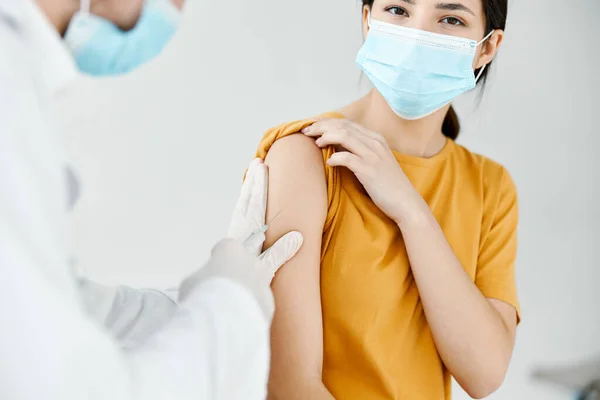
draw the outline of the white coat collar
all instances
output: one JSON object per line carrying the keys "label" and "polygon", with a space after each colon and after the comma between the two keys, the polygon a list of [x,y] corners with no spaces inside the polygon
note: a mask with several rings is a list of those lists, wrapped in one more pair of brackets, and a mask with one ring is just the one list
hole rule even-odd
{"label": "white coat collar", "polygon": [[36,84],[44,90],[48,96],[52,97],[65,88],[78,76],[78,71],[71,54],[63,42],[61,37],[34,0],[0,0],[0,23],[9,23],[13,28],[23,43]]}

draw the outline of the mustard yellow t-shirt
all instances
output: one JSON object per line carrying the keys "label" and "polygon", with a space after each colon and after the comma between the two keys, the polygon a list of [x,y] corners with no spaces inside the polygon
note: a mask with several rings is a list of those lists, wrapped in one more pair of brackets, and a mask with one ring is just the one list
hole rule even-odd
{"label": "mustard yellow t-shirt", "polygon": [[[321,286],[324,340],[323,382],[337,400],[449,400],[451,396],[451,378],[438,354],[422,306],[399,228],[376,207],[351,171],[344,168],[326,167],[328,198],[328,213],[323,234],[321,264]],[[515,281],[516,233],[518,216],[516,190],[510,176],[502,166],[484,157],[472,153],[449,139],[442,151],[431,159],[395,154],[398,162],[412,183],[429,205],[460,262],[484,296],[505,301],[519,310]],[[276,140],[299,131],[315,121],[305,120],[282,125],[268,131],[261,142],[257,156],[263,158]],[[335,150],[329,148],[323,150],[324,162]],[[341,114],[329,113],[321,117],[342,118]]]}

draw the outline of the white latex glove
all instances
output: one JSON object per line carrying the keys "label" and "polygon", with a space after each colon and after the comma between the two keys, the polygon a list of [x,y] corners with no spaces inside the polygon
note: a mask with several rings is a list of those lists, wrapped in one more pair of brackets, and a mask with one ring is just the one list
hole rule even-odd
{"label": "white latex glove", "polygon": [[259,230],[265,223],[267,197],[268,175],[267,168],[261,160],[257,159],[252,162],[247,173],[238,202],[233,215],[229,231],[229,239],[222,240],[212,249],[211,258],[203,268],[185,280],[180,287],[180,301],[184,301],[187,296],[206,279],[222,277],[230,279],[249,289],[254,295],[268,320],[272,318],[274,307],[270,285],[276,271],[296,254],[303,242],[303,236],[298,232],[291,232],[285,235],[266,251],[260,254],[265,240],[264,232],[255,236],[251,242],[242,243],[253,233]]}
{"label": "white latex glove", "polygon": [[[228,234],[228,237],[244,241],[254,233],[260,230],[266,222],[266,215],[268,184],[268,169],[261,159],[255,159],[250,165],[242,188],[240,197],[234,211]],[[277,270],[286,262],[294,256],[301,247],[303,240],[301,233],[293,231],[287,234],[281,238],[267,250],[261,254],[265,239],[264,233],[257,234],[249,241],[244,244],[250,253],[258,257],[262,267],[270,273],[272,279]]]}
{"label": "white latex glove", "polygon": [[213,278],[225,278],[237,283],[251,292],[257,301],[266,318],[270,322],[274,312],[274,303],[270,285],[272,277],[270,272],[262,266],[261,261],[249,252],[240,241],[233,239],[223,239],[212,250],[210,260],[197,272],[185,280],[179,288],[179,301],[185,301],[187,297],[193,294],[195,289],[201,287],[203,281]]}

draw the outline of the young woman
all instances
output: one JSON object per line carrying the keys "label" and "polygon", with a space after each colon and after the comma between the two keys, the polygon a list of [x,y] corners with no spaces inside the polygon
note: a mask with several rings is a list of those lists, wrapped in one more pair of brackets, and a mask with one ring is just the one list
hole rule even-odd
{"label": "young woman", "polygon": [[270,170],[269,215],[281,212],[267,236],[272,241],[291,229],[304,233],[304,247],[275,278],[273,285],[277,308],[272,328],[272,359],[269,392],[272,399],[393,399],[422,400],[451,399],[451,376],[474,398],[486,397],[502,384],[512,354],[519,315],[514,273],[516,250],[517,204],[515,187],[505,168],[454,143],[460,127],[449,102],[484,80],[503,38],[507,11],[507,0],[363,0],[363,26],[365,41],[356,61],[375,88],[366,96],[340,110],[315,119],[284,124],[267,132],[257,154],[266,160]]}

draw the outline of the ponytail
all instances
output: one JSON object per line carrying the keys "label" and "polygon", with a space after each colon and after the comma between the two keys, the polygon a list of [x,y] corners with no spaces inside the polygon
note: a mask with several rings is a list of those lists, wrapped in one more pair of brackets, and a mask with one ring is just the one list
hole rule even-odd
{"label": "ponytail", "polygon": [[460,123],[457,115],[454,109],[451,105],[448,111],[443,122],[442,128],[442,132],[448,139],[456,140],[459,134],[460,130]]}

